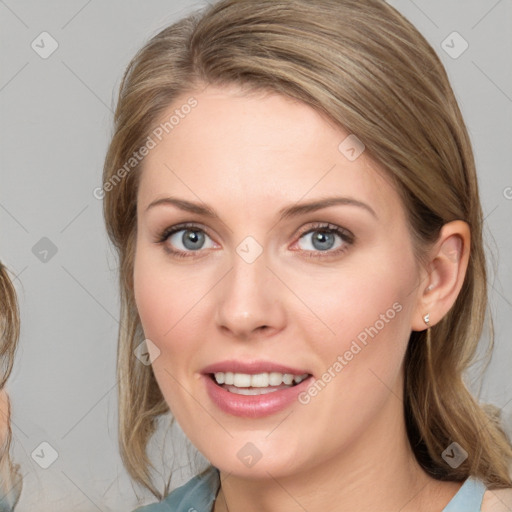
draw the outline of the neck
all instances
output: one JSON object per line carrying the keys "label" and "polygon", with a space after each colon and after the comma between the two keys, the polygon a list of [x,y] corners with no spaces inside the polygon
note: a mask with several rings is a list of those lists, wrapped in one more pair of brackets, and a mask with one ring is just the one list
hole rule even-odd
{"label": "neck", "polygon": [[402,401],[398,398],[401,394],[390,393],[389,399],[381,414],[375,420],[349,447],[316,465],[308,467],[302,472],[264,479],[252,480],[221,472],[221,488],[215,503],[214,512],[295,512],[299,510],[328,510],[334,512],[395,511],[408,512],[429,512],[443,509],[461,485],[451,482],[440,482],[428,476],[418,464],[410,447],[406,433]]}

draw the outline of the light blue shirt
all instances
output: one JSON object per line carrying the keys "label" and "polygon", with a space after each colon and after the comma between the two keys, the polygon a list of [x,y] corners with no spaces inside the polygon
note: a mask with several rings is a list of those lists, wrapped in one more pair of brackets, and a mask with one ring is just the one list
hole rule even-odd
{"label": "light blue shirt", "polygon": [[[212,512],[214,502],[220,486],[220,474],[217,468],[210,466],[207,470],[188,481],[187,483],[171,492],[163,501],[139,508],[133,512]],[[482,481],[473,477],[468,477],[456,494],[441,512],[480,512],[483,497],[486,487]]]}
{"label": "light blue shirt", "polygon": [[12,476],[9,471],[7,478],[4,472],[4,477],[0,473],[0,478],[4,478],[0,483],[0,512],[12,512],[15,510],[15,506],[19,499],[21,492],[22,485],[22,481],[19,477],[15,482],[12,478]]}

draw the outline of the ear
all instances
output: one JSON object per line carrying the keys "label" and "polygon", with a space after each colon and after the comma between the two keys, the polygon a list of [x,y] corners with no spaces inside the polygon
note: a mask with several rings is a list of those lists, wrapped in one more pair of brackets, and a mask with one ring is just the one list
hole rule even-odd
{"label": "ear", "polygon": [[[428,262],[421,279],[421,285],[418,290],[416,307],[412,320],[411,330],[421,331],[436,324],[447,314],[455,302],[463,284],[469,260],[470,246],[470,231],[469,226],[466,222],[458,220],[444,224],[437,241],[429,252]],[[429,314],[429,324],[425,324],[424,317]]]}

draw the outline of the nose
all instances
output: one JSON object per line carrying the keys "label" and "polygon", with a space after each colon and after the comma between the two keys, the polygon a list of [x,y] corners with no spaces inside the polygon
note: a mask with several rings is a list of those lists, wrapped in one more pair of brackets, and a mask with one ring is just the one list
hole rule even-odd
{"label": "nose", "polygon": [[268,263],[264,252],[253,262],[249,263],[234,253],[233,266],[216,289],[216,322],[219,329],[232,338],[247,341],[252,339],[270,336],[283,329],[286,321],[285,309],[282,302],[283,286],[268,267]]}

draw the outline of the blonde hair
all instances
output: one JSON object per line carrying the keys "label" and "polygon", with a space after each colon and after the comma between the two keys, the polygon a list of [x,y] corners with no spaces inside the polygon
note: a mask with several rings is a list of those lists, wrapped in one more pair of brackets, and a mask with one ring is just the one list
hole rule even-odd
{"label": "blonde hair", "polygon": [[[482,215],[473,154],[467,130],[443,65],[433,49],[413,25],[382,0],[223,0],[160,31],[131,60],[121,83],[114,122],[115,127],[104,165],[104,183],[110,183],[132,154],[140,148],[165,111],[179,94],[191,93],[208,84],[223,85],[239,84],[249,90],[269,91],[295,98],[310,106],[365,143],[367,154],[385,170],[403,199],[419,261],[444,224],[457,219],[467,222],[471,230],[471,256],[462,289],[450,312],[429,332],[412,332],[405,358],[404,411],[409,440],[418,462],[429,475],[441,480],[461,481],[472,475],[481,478],[489,488],[511,487],[512,447],[495,413],[480,406],[464,384],[464,372],[473,361],[484,324],[487,301],[487,282],[482,233]],[[155,418],[169,411],[150,367],[138,363],[132,351],[144,338],[133,295],[133,269],[136,227],[136,192],[143,161],[108,190],[104,198],[104,215],[109,236],[117,250],[120,262],[121,328],[118,341],[119,415],[120,450],[130,475],[159,498],[163,497],[151,481],[147,444],[155,430]],[[470,456],[454,469],[442,459],[442,452],[455,440]]]}
{"label": "blonde hair", "polygon": [[[1,330],[0,351],[0,394],[4,393],[4,388],[13,366],[15,353],[19,336],[19,310],[15,291],[6,269],[0,261],[0,326]],[[0,440],[4,440],[0,444],[0,510],[13,510],[21,494],[22,481],[18,466],[11,461],[10,452],[12,433],[10,425],[10,401],[5,393],[0,399],[5,401],[7,408],[7,416],[0,418]],[[4,413],[0,409],[0,414]]]}

